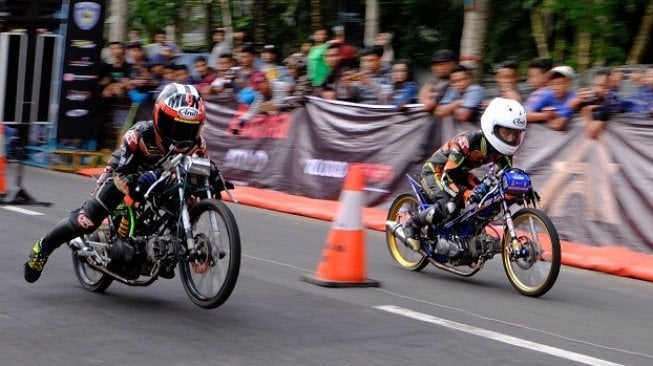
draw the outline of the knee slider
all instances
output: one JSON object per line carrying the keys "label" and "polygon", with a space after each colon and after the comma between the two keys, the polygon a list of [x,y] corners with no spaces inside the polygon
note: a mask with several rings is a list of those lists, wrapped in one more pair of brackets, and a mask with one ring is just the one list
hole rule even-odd
{"label": "knee slider", "polygon": [[95,231],[99,227],[99,223],[95,223],[92,219],[86,212],[82,210],[72,214],[70,218],[70,224],[74,227],[76,232],[83,234],[89,234]]}

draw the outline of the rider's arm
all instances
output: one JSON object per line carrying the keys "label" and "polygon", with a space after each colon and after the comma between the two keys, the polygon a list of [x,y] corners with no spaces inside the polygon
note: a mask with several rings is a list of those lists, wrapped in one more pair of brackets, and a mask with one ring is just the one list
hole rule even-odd
{"label": "rider's arm", "polygon": [[125,194],[129,194],[129,188],[135,183],[141,162],[138,154],[141,135],[139,131],[132,128],[127,131],[123,137],[121,146],[118,151],[120,152],[113,156],[118,159],[112,163],[115,167],[113,170],[113,178],[115,186]]}

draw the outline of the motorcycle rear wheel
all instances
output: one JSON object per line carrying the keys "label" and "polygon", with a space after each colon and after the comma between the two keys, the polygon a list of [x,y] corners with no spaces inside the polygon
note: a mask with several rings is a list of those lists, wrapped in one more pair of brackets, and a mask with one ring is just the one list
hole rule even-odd
{"label": "motorcycle rear wheel", "polygon": [[[389,251],[393,259],[403,268],[413,271],[418,272],[425,268],[429,263],[428,258],[414,251],[400,240],[396,238],[389,228],[386,228],[386,240]],[[404,193],[395,198],[388,211],[387,220],[399,223],[403,223],[413,215],[418,214],[418,207],[419,203],[416,197],[410,193]]]}
{"label": "motorcycle rear wheel", "polygon": [[179,261],[179,271],[183,286],[188,296],[193,303],[200,307],[208,309],[218,307],[228,299],[236,284],[239,272],[241,257],[241,245],[239,231],[235,218],[227,205],[220,201],[209,199],[201,201],[192,207],[190,214],[191,224],[198,255],[191,259],[186,256]]}
{"label": "motorcycle rear wheel", "polygon": [[110,286],[114,279],[103,273],[97,271],[93,269],[86,263],[85,258],[78,256],[77,251],[73,249],[72,254],[72,259],[74,272],[81,285],[87,290],[98,293],[102,293]]}
{"label": "motorcycle rear wheel", "polygon": [[543,211],[533,208],[523,208],[512,216],[513,224],[522,248],[528,253],[525,257],[511,258],[511,239],[508,232],[504,229],[503,242],[503,266],[510,282],[517,291],[525,296],[534,297],[542,296],[552,288],[558,276],[561,264],[561,253],[559,236],[553,222]]}

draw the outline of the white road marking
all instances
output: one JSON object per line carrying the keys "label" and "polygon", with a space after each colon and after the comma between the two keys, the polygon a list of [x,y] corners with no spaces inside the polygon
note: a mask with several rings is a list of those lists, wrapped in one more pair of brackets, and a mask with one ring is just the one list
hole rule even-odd
{"label": "white road marking", "polygon": [[19,207],[11,206],[0,205],[0,207],[10,211],[12,211],[32,216],[45,215],[45,214],[38,212],[25,209]]}
{"label": "white road marking", "polygon": [[385,305],[381,306],[373,306],[377,309],[417,320],[442,326],[450,329],[459,331],[490,339],[526,349],[543,353],[588,365],[603,366],[623,366],[623,365],[600,359],[562,349],[541,344],[506,335],[496,332],[464,324],[399,307],[390,305]]}

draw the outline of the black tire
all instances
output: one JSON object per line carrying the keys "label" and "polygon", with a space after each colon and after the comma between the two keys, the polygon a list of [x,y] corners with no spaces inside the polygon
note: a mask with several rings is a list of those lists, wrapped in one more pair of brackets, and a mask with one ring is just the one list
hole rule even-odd
{"label": "black tire", "polygon": [[[190,211],[190,217],[196,244],[203,255],[189,263],[187,256],[179,259],[179,271],[183,286],[188,296],[193,303],[203,308],[209,309],[218,307],[228,299],[234,288],[238,279],[241,257],[241,245],[239,231],[236,221],[231,211],[223,202],[213,199],[199,201]],[[214,233],[215,229],[210,222],[210,214],[213,212],[218,226],[217,239]],[[208,224],[211,230],[207,232],[202,231]]]}
{"label": "black tire", "polygon": [[[396,238],[389,228],[386,228],[386,241],[391,257],[403,268],[413,271],[418,272],[425,268],[429,263],[428,258],[414,251],[400,240]],[[388,211],[387,220],[402,223],[418,212],[418,207],[419,203],[416,197],[410,193],[404,193],[395,198]]]}
{"label": "black tire", "polygon": [[543,211],[533,208],[523,208],[516,212],[512,217],[515,230],[522,247],[527,249],[528,256],[519,258],[511,258],[511,240],[509,234],[504,229],[503,246],[503,266],[510,282],[517,291],[526,296],[533,297],[542,296],[552,288],[559,274],[561,263],[561,253],[559,236],[553,222]]}
{"label": "black tire", "polygon": [[113,283],[113,278],[95,270],[86,264],[85,259],[78,256],[76,250],[72,250],[72,259],[74,272],[81,285],[87,290],[98,293],[102,293]]}

